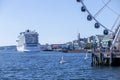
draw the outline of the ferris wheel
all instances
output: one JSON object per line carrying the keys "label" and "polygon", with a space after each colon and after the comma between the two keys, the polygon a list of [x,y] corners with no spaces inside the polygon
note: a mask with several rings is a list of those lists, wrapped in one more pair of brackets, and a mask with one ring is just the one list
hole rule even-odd
{"label": "ferris wheel", "polygon": [[94,21],[94,26],[96,29],[103,28],[103,31],[104,35],[108,35],[110,33],[114,33],[116,28],[117,30],[119,26],[120,28],[120,10],[119,8],[120,0],[75,0],[79,3],[81,3],[81,11],[85,13],[87,13],[86,18],[88,21]]}

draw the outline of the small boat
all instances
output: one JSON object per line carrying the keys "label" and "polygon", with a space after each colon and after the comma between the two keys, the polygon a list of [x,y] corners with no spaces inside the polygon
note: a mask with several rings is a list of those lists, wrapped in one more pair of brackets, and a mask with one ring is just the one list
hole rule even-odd
{"label": "small boat", "polygon": [[64,64],[66,61],[65,62],[63,55],[61,58],[60,64]]}
{"label": "small boat", "polygon": [[84,60],[88,59],[88,54],[86,52],[86,55],[84,59],[86,59]]}

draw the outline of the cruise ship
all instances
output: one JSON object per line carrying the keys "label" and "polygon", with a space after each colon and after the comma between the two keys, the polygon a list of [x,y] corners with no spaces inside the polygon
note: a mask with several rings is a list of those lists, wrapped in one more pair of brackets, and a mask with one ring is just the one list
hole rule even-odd
{"label": "cruise ship", "polygon": [[40,46],[38,38],[39,34],[35,31],[27,30],[25,32],[21,32],[18,37],[17,44],[16,48],[17,46],[17,51],[24,52],[34,52],[38,51],[36,52],[40,51]]}

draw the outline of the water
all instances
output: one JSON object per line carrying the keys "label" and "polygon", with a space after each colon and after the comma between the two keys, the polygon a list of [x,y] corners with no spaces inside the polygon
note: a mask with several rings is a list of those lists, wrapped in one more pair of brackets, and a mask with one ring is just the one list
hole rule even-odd
{"label": "water", "polygon": [[[91,67],[91,56],[89,53],[88,56],[89,58],[86,60],[84,59],[86,54],[84,53],[68,53],[52,52],[48,52],[32,53],[28,53],[10,52],[9,53],[5,52],[6,53],[1,52],[0,55],[0,80],[120,80],[120,67]],[[61,56],[64,56],[64,60],[67,62],[63,64],[60,64]]]}

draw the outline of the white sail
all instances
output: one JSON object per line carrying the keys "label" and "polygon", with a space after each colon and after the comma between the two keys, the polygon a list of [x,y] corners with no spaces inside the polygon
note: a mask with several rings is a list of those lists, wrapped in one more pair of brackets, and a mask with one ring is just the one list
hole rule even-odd
{"label": "white sail", "polygon": [[85,60],[88,59],[88,53],[86,53],[84,60],[85,58]]}
{"label": "white sail", "polygon": [[66,61],[65,62],[63,55],[61,58],[60,64],[64,64]]}

